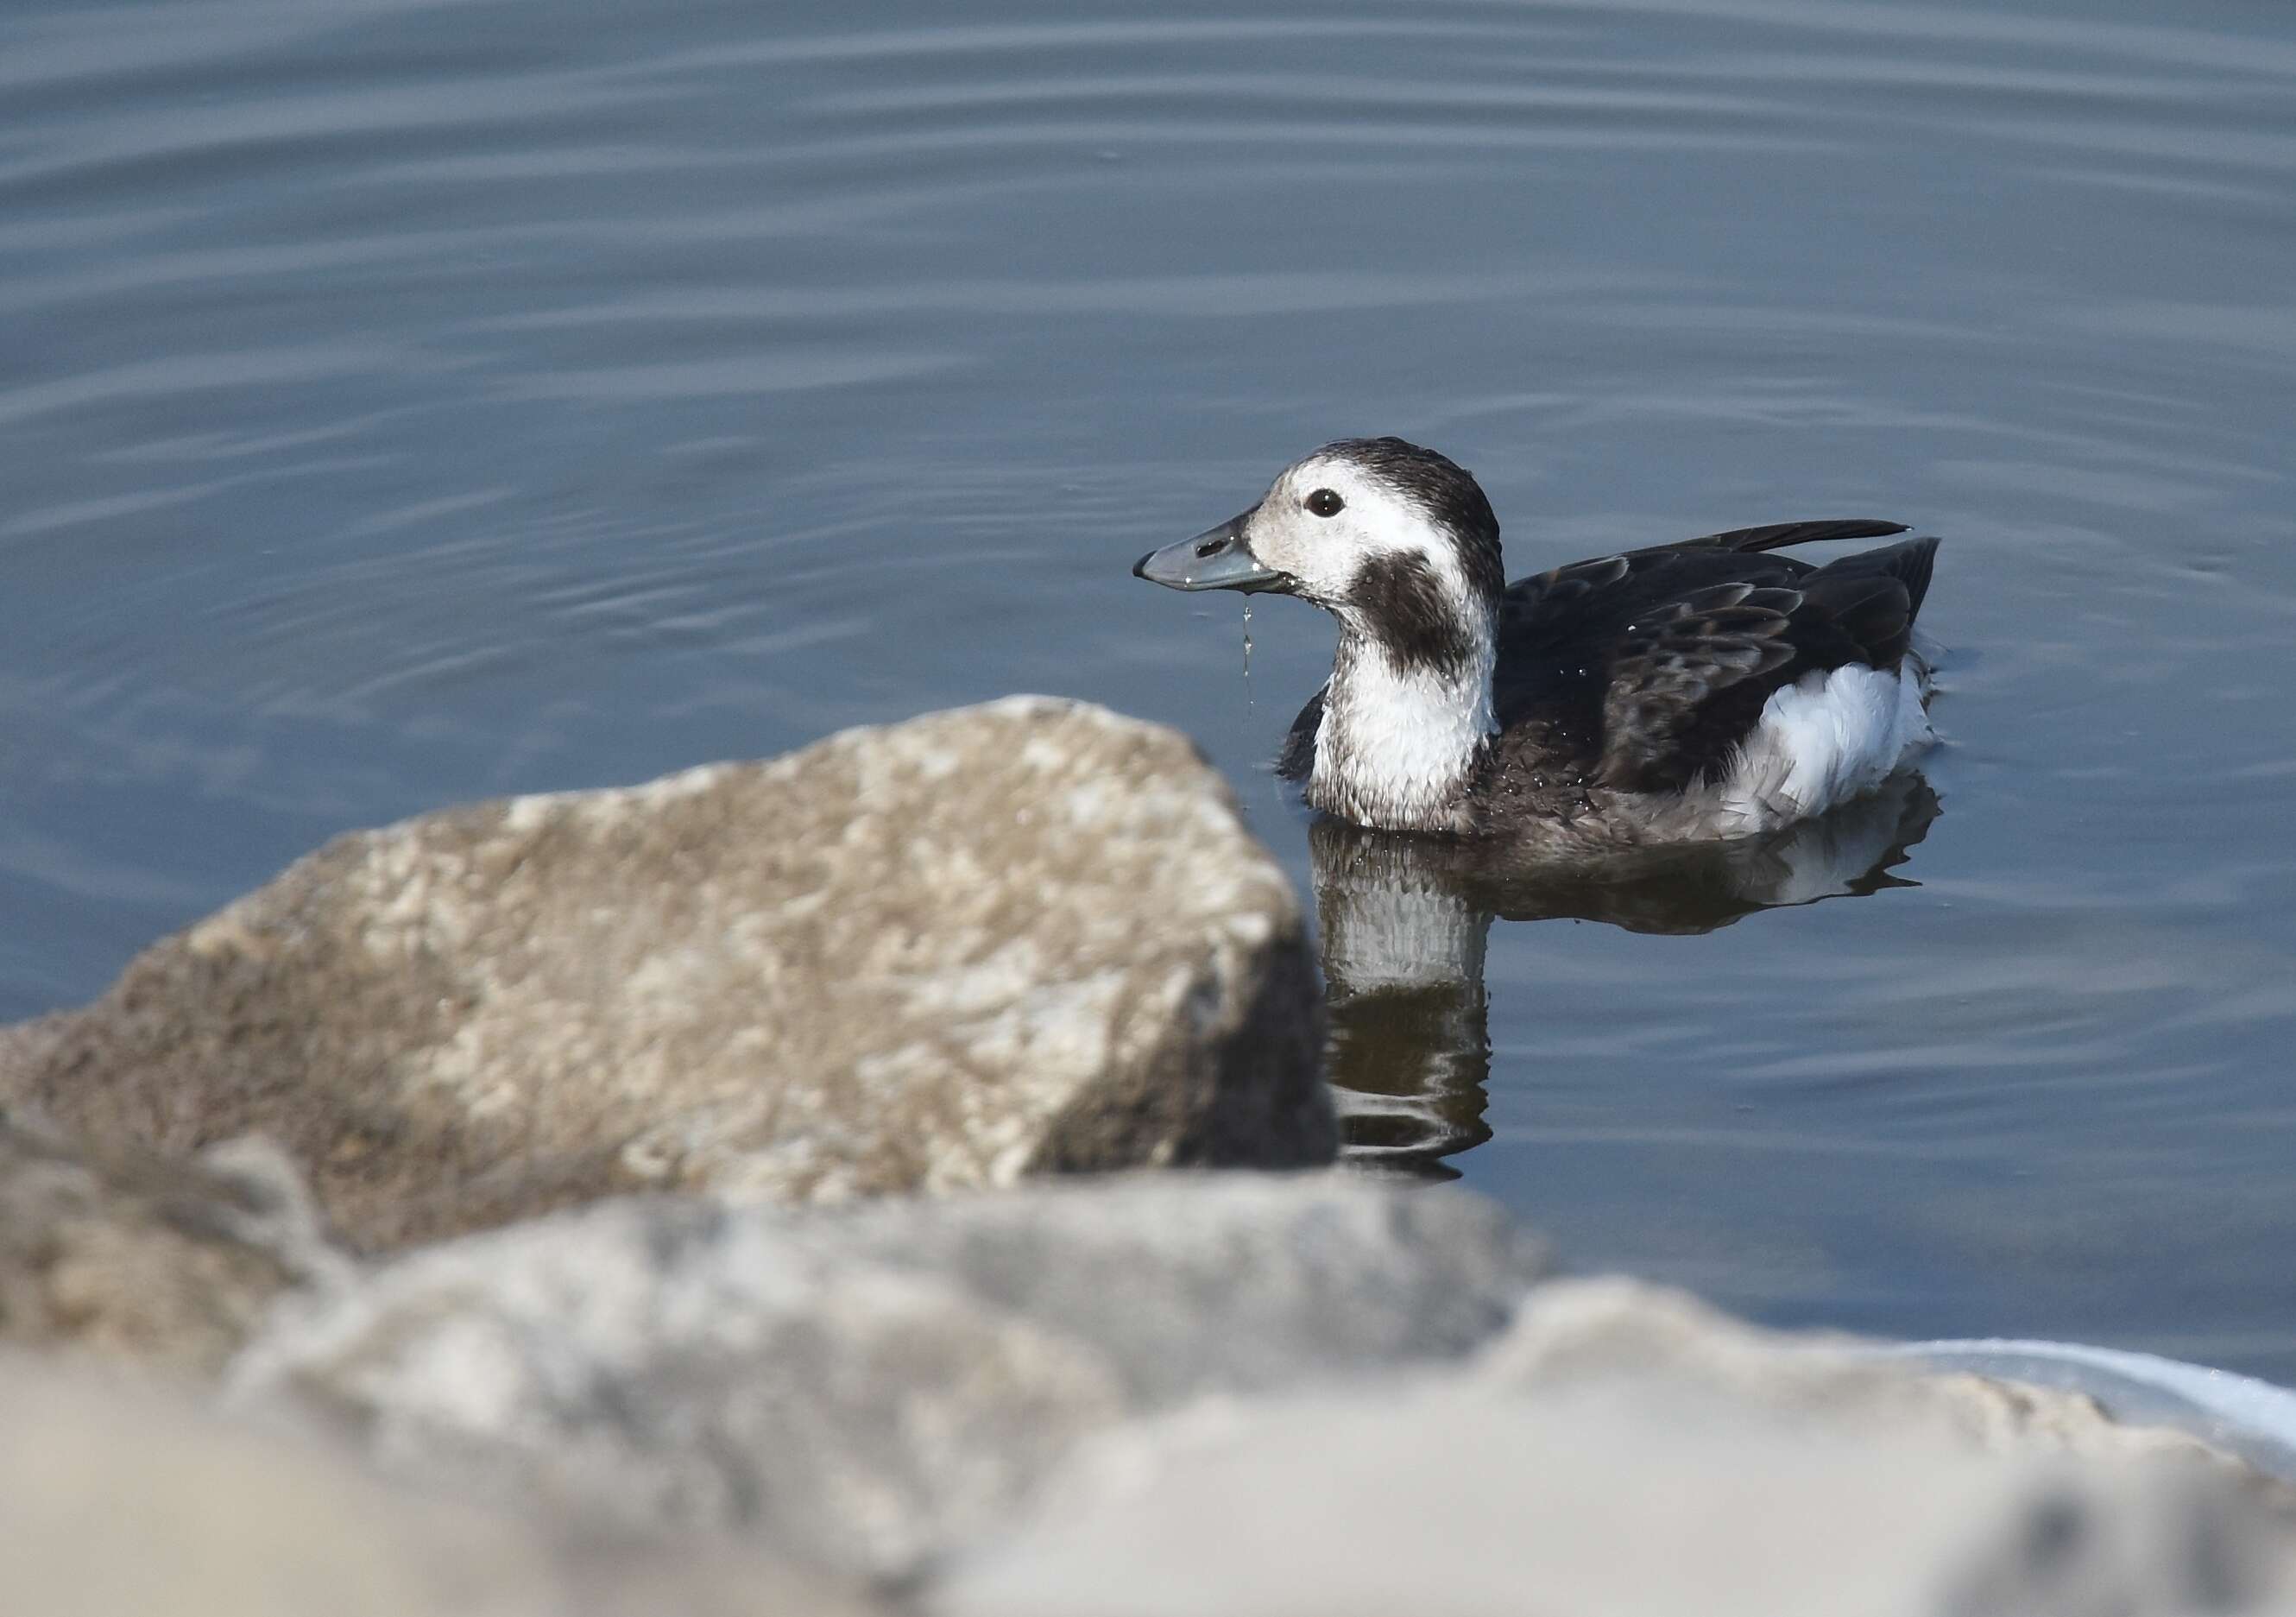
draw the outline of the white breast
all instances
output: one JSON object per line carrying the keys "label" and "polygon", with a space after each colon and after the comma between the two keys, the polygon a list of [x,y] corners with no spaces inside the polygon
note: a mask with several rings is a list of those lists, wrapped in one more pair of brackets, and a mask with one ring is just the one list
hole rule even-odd
{"label": "white breast", "polygon": [[1468,667],[1447,673],[1395,667],[1382,647],[1343,641],[1327,691],[1308,793],[1308,801],[1359,823],[1387,829],[1448,829],[1483,743],[1496,729],[1490,691],[1488,639],[1480,638]]}

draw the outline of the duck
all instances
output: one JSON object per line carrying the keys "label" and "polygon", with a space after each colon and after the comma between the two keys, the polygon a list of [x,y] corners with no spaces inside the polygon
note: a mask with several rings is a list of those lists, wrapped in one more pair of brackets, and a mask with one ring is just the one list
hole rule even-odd
{"label": "duck", "polygon": [[1393,436],[1329,442],[1283,470],[1259,502],[1220,525],[1142,556],[1133,574],[1169,588],[1291,595],[1322,609],[1339,625],[1332,672],[1292,723],[1276,765],[1311,808],[1373,830],[1505,841],[1513,858],[1562,858],[1770,833],[1873,792],[1931,744],[1929,663],[1913,644],[1939,541],[1925,536],[1816,563],[1781,553],[1793,546],[1906,534],[1906,524],[1854,518],[1771,523],[1577,561],[1506,584],[1495,510],[1472,474],[1440,453]]}

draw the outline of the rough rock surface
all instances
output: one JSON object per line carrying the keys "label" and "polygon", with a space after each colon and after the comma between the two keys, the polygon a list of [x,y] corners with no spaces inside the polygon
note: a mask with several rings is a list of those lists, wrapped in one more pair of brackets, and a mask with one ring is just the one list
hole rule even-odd
{"label": "rough rock surface", "polygon": [[652,1543],[633,1535],[600,1534],[594,1523],[554,1523],[406,1495],[371,1479],[356,1463],[316,1443],[229,1425],[144,1388],[113,1386],[12,1356],[0,1365],[0,1568],[5,1568],[5,1609],[29,1617],[856,1617],[875,1608],[851,1589],[726,1543]]}
{"label": "rough rock surface", "polygon": [[1545,1250],[1480,1199],[1376,1188],[1339,1176],[1181,1175],[831,1209],[729,1208],[690,1199],[644,1199],[592,1208],[415,1252],[381,1268],[361,1288],[284,1319],[248,1350],[233,1379],[240,1400],[327,1412],[395,1471],[503,1495],[588,1504],[625,1522],[749,1526],[797,1553],[882,1575],[903,1576],[1002,1522],[1082,1437],[1186,1393],[1242,1391],[1463,1357],[1505,1327],[1521,1293],[1545,1268]]}
{"label": "rough rock surface", "polygon": [[1180,735],[1079,703],[1022,697],[838,735],[768,764],[706,767],[639,788],[533,797],[453,810],[338,840],[250,896],[142,955],[95,1005],[0,1033],[0,1088],[85,1133],[181,1152],[252,1131],[282,1143],[345,1238],[371,1248],[452,1234],[616,1192],[699,1188],[791,1200],[1007,1185],[1029,1173],[1174,1164],[1298,1166],[1330,1159],[1336,1129],[1320,1076],[1320,1014],[1298,905],[1279,866],[1247,833],[1227,789]]}
{"label": "rough rock surface", "polygon": [[334,1276],[342,1264],[324,1244],[291,1168],[253,1141],[218,1147],[197,1161],[177,1162],[131,1147],[99,1146],[0,1114],[0,1342],[36,1348],[70,1348],[196,1376],[214,1374],[250,1334],[281,1291]]}
{"label": "rough rock surface", "polygon": [[1200,1408],[1109,1435],[1042,1493],[1048,1504],[1026,1528],[955,1565],[924,1604],[941,1617],[1382,1617],[1404,1611],[1456,1617],[2163,1617],[2197,1613],[2281,1613],[2296,1588],[2289,1538],[2251,1499],[2218,1475],[2154,1467],[2058,1471],[1988,1457],[1905,1431],[1853,1436],[1792,1423],[1717,1393],[1652,1377],[1511,1396],[1451,1380]]}

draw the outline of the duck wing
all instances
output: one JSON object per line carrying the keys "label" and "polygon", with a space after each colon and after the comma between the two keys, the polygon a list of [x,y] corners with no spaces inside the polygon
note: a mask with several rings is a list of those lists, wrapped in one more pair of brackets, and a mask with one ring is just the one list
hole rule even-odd
{"label": "duck wing", "polygon": [[1777,584],[1742,580],[1700,587],[1650,607],[1608,636],[1596,778],[1617,788],[1637,791],[1679,791],[1702,776],[1719,773],[1756,724],[1771,693],[1808,674],[1856,663],[1889,670],[1899,668],[1930,578],[1937,540],[1928,537],[1853,556]]}
{"label": "duck wing", "polygon": [[1786,583],[1819,570],[1809,563],[1769,553],[1804,544],[1850,538],[1887,537],[1906,531],[1906,525],[1867,519],[1843,519],[1781,523],[1724,531],[1676,543],[1581,561],[1521,579],[1507,587],[1500,609],[1501,644],[1529,648],[1551,640],[1575,638],[1603,626],[1624,624],[1638,615],[1702,587],[1732,582]]}

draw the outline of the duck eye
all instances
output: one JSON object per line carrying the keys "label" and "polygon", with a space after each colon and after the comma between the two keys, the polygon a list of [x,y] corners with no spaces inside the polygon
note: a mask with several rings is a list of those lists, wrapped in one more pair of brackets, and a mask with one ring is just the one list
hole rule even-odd
{"label": "duck eye", "polygon": [[1337,514],[1344,506],[1344,502],[1340,495],[1331,488],[1317,488],[1308,496],[1305,504],[1308,510],[1320,518],[1329,518]]}

